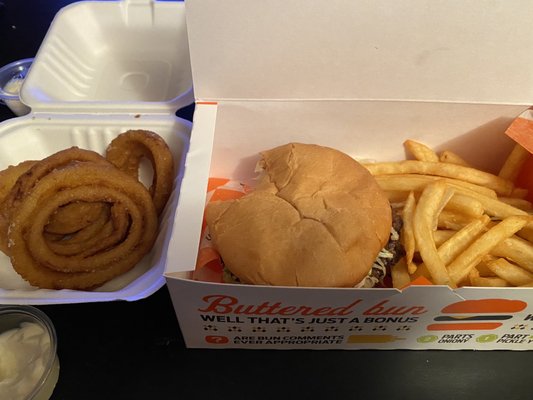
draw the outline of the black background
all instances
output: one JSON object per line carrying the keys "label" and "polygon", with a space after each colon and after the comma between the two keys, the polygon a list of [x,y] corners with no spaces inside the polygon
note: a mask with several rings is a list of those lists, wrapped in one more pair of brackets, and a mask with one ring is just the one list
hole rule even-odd
{"label": "black background", "polygon": [[[287,351],[213,350],[186,349],[179,329],[166,286],[150,297],[141,301],[39,306],[54,322],[59,338],[58,353],[61,365],[60,377],[52,399],[187,399],[220,398],[228,399],[299,398],[389,399],[533,399],[533,352],[487,351]],[[16,60],[34,56],[56,12],[71,1],[65,0],[0,0],[0,66]],[[0,106],[0,121],[14,116],[6,107]],[[193,106],[179,112],[180,116],[191,119]]]}

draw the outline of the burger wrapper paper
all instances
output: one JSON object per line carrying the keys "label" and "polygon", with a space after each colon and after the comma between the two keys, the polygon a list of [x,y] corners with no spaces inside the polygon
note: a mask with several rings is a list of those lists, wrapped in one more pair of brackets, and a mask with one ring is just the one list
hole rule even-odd
{"label": "burger wrapper paper", "polygon": [[514,182],[519,186],[528,189],[528,193],[525,198],[526,200],[533,201],[533,123],[533,108],[530,108],[516,117],[506,130],[505,134],[515,141],[519,145],[524,149],[518,150],[518,162],[520,167]]}
{"label": "burger wrapper paper", "polygon": [[530,108],[524,112],[512,122],[510,126],[507,129],[505,133],[515,141],[523,147],[533,154],[533,109]]}
{"label": "burger wrapper paper", "polygon": [[[214,247],[211,238],[208,227],[204,217],[202,225],[202,233],[199,248],[196,266],[192,276],[194,280],[221,283],[223,282],[223,272],[224,266],[218,253]],[[206,204],[216,201],[221,201],[238,199],[250,191],[250,187],[239,182],[230,180],[226,178],[213,178],[209,178],[207,191]]]}

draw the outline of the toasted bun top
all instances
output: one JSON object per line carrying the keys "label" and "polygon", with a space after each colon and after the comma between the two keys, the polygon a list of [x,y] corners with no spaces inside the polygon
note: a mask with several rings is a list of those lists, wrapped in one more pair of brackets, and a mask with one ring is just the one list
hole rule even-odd
{"label": "toasted bun top", "polygon": [[388,241],[392,222],[390,204],[375,180],[367,170],[349,156],[337,150],[317,145],[290,143],[262,153],[261,164],[265,172],[256,190],[237,200],[211,203],[206,210],[206,219],[215,245],[228,269],[245,283],[288,286],[333,287],[351,287],[360,282],[368,273],[379,252]]}

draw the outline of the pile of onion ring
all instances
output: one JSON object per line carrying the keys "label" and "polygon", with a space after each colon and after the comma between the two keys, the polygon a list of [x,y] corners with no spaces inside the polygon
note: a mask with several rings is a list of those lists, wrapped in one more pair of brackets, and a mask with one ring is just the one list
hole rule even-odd
{"label": "pile of onion ring", "polygon": [[[158,217],[164,209],[172,190],[174,175],[174,163],[172,154],[164,140],[153,132],[142,130],[131,130],[121,134],[108,145],[105,157],[95,152],[74,147],[60,151],[39,161],[25,161],[0,172],[0,250],[10,257],[12,266],[18,274],[32,285],[40,288],[90,290],[130,270],[151,250],[158,233]],[[144,157],[152,163],[153,175],[152,182],[149,188],[139,181],[139,164]]]}

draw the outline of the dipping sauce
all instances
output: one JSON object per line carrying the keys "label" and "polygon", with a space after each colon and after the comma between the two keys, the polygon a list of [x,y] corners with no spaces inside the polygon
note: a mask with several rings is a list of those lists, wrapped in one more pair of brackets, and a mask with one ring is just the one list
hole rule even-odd
{"label": "dipping sauce", "polygon": [[59,363],[55,353],[56,347],[55,336],[43,322],[30,314],[25,315],[20,311],[8,311],[4,313],[0,308],[0,317],[9,323],[8,329],[0,330],[0,399],[21,400],[42,400],[49,399],[57,382],[59,373]]}
{"label": "dipping sauce", "polygon": [[[18,96],[20,92],[22,85],[24,81],[24,76],[15,76],[7,82],[3,89],[6,92]],[[10,108],[15,115],[20,116],[30,113],[30,108],[25,105],[19,100],[5,100],[6,105]]]}
{"label": "dipping sauce", "polygon": [[28,114],[32,110],[22,102],[20,98],[21,89],[31,66],[33,62],[33,58],[27,58],[10,63],[0,68],[0,104],[5,104],[15,115],[20,116]]}

